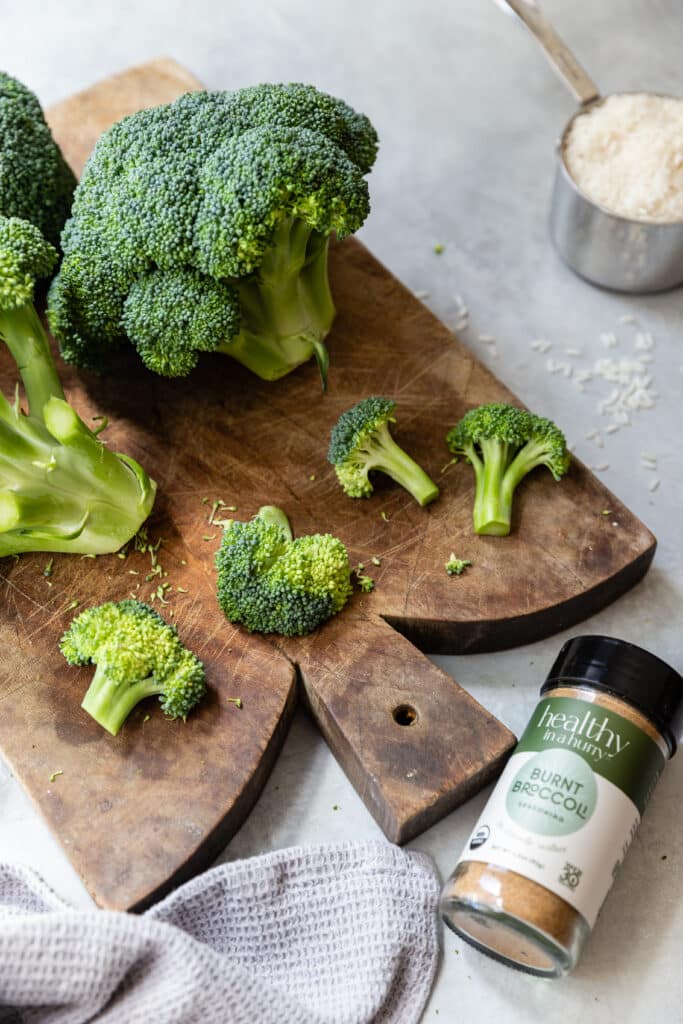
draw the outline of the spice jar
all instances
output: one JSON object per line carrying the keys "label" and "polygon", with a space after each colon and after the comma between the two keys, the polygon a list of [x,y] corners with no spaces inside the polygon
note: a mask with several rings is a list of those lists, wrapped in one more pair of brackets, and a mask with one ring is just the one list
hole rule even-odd
{"label": "spice jar", "polygon": [[573,969],[639,824],[641,816],[665,764],[683,737],[683,678],[659,658],[630,643],[599,635],[574,638],[564,645],[541,689],[541,699],[493,792],[442,895],[441,909],[446,924],[474,946],[503,962],[536,975],[558,977]]}

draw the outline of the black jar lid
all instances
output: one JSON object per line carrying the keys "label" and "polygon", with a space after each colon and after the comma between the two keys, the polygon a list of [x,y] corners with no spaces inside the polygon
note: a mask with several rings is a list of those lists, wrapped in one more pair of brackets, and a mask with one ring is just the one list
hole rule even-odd
{"label": "black jar lid", "polygon": [[640,710],[656,727],[668,743],[672,756],[683,737],[683,677],[658,657],[631,643],[610,637],[588,635],[575,637],[564,644],[540,691],[544,693],[562,683],[575,682],[618,697]]}

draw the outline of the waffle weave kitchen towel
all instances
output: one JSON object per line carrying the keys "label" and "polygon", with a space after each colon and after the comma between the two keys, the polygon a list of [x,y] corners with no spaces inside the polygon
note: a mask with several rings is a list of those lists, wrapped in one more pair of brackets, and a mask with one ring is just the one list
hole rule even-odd
{"label": "waffle weave kitchen towel", "polygon": [[438,882],[429,858],[379,842],[309,848],[293,848],[219,866],[188,882],[142,915],[98,910],[74,910],[60,900],[32,870],[0,864],[0,1021],[6,1024],[82,1024],[93,1020],[114,1024],[360,1024],[411,1024],[420,1020],[433,981],[439,954],[437,920]]}

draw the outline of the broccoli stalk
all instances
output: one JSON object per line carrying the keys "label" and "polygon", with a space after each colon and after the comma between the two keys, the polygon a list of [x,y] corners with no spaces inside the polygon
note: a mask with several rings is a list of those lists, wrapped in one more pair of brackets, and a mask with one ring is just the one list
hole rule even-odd
{"label": "broccoli stalk", "polygon": [[141,700],[151,696],[163,696],[165,688],[153,673],[146,678],[128,685],[121,685],[116,678],[111,676],[104,665],[99,665],[96,669],[89,687],[80,705],[95,721],[113,735],[117,735],[126,719]]}
{"label": "broccoli stalk", "polygon": [[125,600],[117,603],[110,602],[88,609],[76,617],[60,641],[60,650],[70,665],[96,664],[96,669],[81,706],[99,724],[113,735],[117,734],[128,716],[141,700],[158,694],[164,713],[171,718],[184,719],[205,694],[205,672],[201,661],[181,643],[175,627],[170,625],[151,607],[135,600]]}
{"label": "broccoli stalk", "polygon": [[262,506],[259,510],[257,514],[258,519],[264,524],[277,527],[281,532],[285,539],[286,543],[293,543],[294,537],[289,520],[283,510],[275,506]]}
{"label": "broccoli stalk", "polygon": [[504,536],[510,533],[514,491],[524,477],[536,467],[545,465],[557,481],[568,471],[570,459],[563,434],[552,421],[503,403],[493,403],[472,409],[447,435],[447,444],[452,454],[464,456],[472,465],[475,475],[475,497],[473,515],[475,532],[481,535]]}
{"label": "broccoli stalk", "polygon": [[342,608],[352,592],[348,554],[342,542],[331,535],[309,535],[294,539],[288,519],[282,510],[274,506],[263,506],[254,519],[246,523],[231,521],[227,526],[216,559],[218,575],[217,593],[219,605],[230,622],[243,624],[249,631],[294,636],[310,633]]}
{"label": "broccoli stalk", "polygon": [[266,250],[257,273],[233,282],[239,297],[242,321],[239,335],[221,344],[217,350],[230,355],[264,380],[273,381],[281,378],[315,355],[324,390],[327,384],[328,354],[323,342],[331,327],[335,314],[327,273],[328,238],[297,218],[282,218],[274,234],[271,246]]}
{"label": "broccoli stalk", "polygon": [[138,463],[126,456],[110,452],[67,403],[55,367],[49,343],[32,301],[35,279],[48,275],[58,256],[36,227],[18,218],[0,218],[0,337],[6,344],[19,370],[28,403],[28,414],[21,412],[18,396],[12,404],[0,394],[0,556],[32,551],[68,552],[94,554],[115,551],[133,536],[150,513],[157,487]]}
{"label": "broccoli stalk", "polygon": [[328,454],[329,461],[334,466],[340,483],[345,493],[352,497],[369,497],[374,490],[368,475],[371,471],[382,471],[407,490],[422,507],[438,498],[439,489],[424,471],[394,440],[389,429],[389,423],[395,422],[393,415],[397,403],[385,398],[369,397],[361,401],[341,415],[332,431]]}
{"label": "broccoli stalk", "polygon": [[[52,397],[65,401],[64,393],[54,363],[46,335],[31,298],[16,307],[7,305],[0,294],[0,336],[7,346],[20,372],[29,409],[41,411]],[[5,279],[4,267],[0,264],[0,283]]]}

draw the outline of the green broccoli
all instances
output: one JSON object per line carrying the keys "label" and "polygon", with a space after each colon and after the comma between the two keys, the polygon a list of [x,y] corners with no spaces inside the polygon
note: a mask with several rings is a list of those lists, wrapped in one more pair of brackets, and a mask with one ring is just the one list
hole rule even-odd
{"label": "green broccoli", "polygon": [[288,520],[283,511],[272,506],[264,506],[250,522],[230,522],[225,530],[222,543],[216,557],[218,576],[218,603],[230,622],[243,624],[249,631],[293,636],[310,633],[343,608],[352,592],[348,554],[342,542],[329,534],[303,536],[294,540]]}
{"label": "green broccoli", "polygon": [[327,272],[328,241],[333,232],[340,238],[359,229],[370,210],[366,176],[374,161],[378,139],[369,121],[342,102],[307,85],[261,85],[233,92],[189,93],[172,103],[131,115],[102,134],[85,168],[63,236],[65,259],[50,293],[50,322],[66,360],[95,369],[105,368],[109,351],[129,338],[150,370],[166,376],[187,376],[202,351],[228,354],[265,380],[275,381],[315,355],[325,385],[328,357],[323,343],[335,316]]}
{"label": "green broccoli", "polygon": [[58,246],[61,230],[68,216],[76,181],[52,136],[37,98],[30,90],[4,72],[0,72],[0,215],[24,219],[35,225],[53,246]]}
{"label": "green broccoli", "polygon": [[133,536],[152,510],[156,487],[139,464],[127,456],[112,454],[66,402],[47,338],[32,301],[35,281],[50,274],[58,254],[29,221],[0,216],[0,339],[5,341],[21,375],[28,405],[28,415],[20,410],[18,394],[12,404],[0,393],[0,557],[28,551],[44,551],[95,554],[115,551]]}
{"label": "green broccoli", "polygon": [[389,476],[407,490],[422,507],[438,498],[439,489],[415,461],[398,446],[391,435],[388,424],[394,422],[395,401],[382,397],[367,397],[342,414],[332,430],[327,459],[335,468],[338,479],[345,493],[351,497],[369,497],[374,490],[368,474],[372,471],[380,471]]}
{"label": "green broccoli", "polygon": [[81,706],[100,725],[113,735],[117,735],[125,720],[140,701],[147,697],[158,695],[163,711],[169,718],[185,720],[190,712],[206,693],[204,664],[179,640],[177,629],[169,624],[153,609],[146,604],[135,600],[124,600],[117,603],[110,602],[85,610],[74,619],[60,640],[60,649],[69,665],[96,664],[96,669]]}
{"label": "green broccoli", "polygon": [[564,435],[552,421],[507,404],[494,403],[472,408],[448,434],[445,441],[453,454],[465,457],[474,468],[476,484],[473,518],[476,534],[504,536],[510,533],[513,494],[520,481],[537,466],[545,465],[557,481],[567,472],[570,462]]}
{"label": "green broccoli", "polygon": [[472,565],[471,561],[469,560],[460,559],[452,552],[448,560],[445,564],[446,573],[450,576],[454,575],[461,576],[465,570]]}

